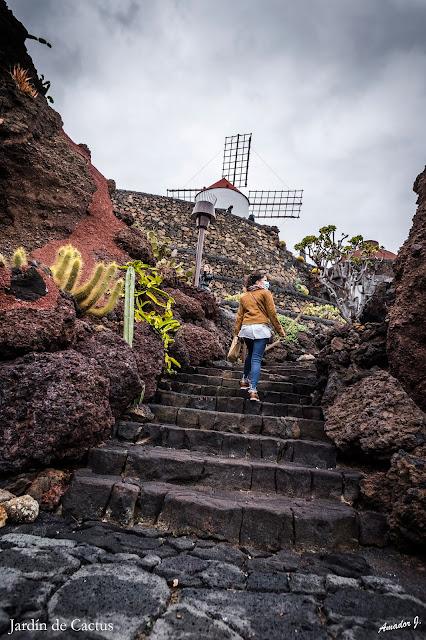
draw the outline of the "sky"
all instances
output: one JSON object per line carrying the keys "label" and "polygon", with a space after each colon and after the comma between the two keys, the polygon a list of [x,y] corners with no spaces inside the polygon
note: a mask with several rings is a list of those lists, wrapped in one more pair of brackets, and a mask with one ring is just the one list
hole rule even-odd
{"label": "sky", "polygon": [[55,109],[61,114],[66,132],[77,142],[85,142],[92,151],[92,161],[106,177],[115,179],[119,188],[166,195],[167,188],[207,186],[221,177],[224,137],[240,133],[253,133],[248,185],[250,189],[305,189],[300,219],[272,220],[289,248],[306,235],[315,234],[322,225],[335,224],[339,231],[376,240],[395,253],[408,235],[416,205],[412,184],[426,164],[426,0],[138,0],[8,0],[8,5],[32,35],[44,37],[53,44],[52,49],[28,39],[26,44],[40,75],[50,80]]}

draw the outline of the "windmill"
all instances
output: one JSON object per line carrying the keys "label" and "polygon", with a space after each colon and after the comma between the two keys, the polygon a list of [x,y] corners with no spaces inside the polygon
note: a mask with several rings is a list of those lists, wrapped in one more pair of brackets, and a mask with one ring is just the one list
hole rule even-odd
{"label": "windmill", "polygon": [[[216,208],[222,208],[242,217],[256,219],[274,218],[278,219],[289,218],[299,218],[302,204],[303,189],[271,190],[260,189],[248,190],[248,196],[239,189],[248,187],[248,173],[250,156],[252,151],[252,133],[225,136],[222,167],[222,178],[208,187],[175,189],[167,189],[167,196],[193,202],[197,195],[205,191],[212,191],[217,199]],[[255,152],[266,165],[267,163]]]}

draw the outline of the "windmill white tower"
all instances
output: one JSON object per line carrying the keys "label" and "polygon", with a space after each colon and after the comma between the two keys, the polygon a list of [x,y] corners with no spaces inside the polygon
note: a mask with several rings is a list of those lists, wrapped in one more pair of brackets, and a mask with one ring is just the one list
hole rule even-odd
{"label": "windmill white tower", "polygon": [[217,197],[216,208],[227,210],[241,217],[254,219],[275,218],[300,218],[300,212],[302,204],[303,189],[283,190],[250,190],[247,197],[240,189],[248,186],[248,171],[251,149],[252,133],[248,134],[239,134],[225,138],[222,172],[222,178],[208,187],[199,188],[167,189],[167,196],[192,201],[203,192],[213,193]]}

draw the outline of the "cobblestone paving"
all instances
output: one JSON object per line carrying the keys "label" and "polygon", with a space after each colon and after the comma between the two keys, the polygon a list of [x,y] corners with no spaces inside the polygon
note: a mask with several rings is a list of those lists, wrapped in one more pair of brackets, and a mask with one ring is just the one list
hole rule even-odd
{"label": "cobblestone paving", "polygon": [[[76,526],[60,517],[43,513],[32,525],[6,526],[0,534],[0,638],[31,639],[71,638],[128,640],[247,640],[310,639],[367,640],[381,636],[408,640],[426,638],[425,570],[419,559],[383,549],[364,549],[355,553],[319,552],[284,550],[271,553],[188,536],[174,537],[158,530],[137,525],[126,529],[107,523],[89,521]],[[34,620],[39,630],[22,630],[22,623]],[[385,627],[404,623],[400,629],[384,632]],[[12,618],[16,629],[10,635]],[[62,632],[51,628],[62,624]]]}

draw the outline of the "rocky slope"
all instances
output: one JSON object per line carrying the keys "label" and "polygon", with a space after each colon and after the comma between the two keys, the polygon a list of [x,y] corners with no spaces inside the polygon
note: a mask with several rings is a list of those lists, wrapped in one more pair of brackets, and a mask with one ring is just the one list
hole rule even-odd
{"label": "rocky slope", "polygon": [[[159,335],[145,323],[136,325],[133,350],[123,340],[123,303],[103,319],[81,316],[70,296],[59,291],[49,269],[60,246],[71,242],[83,256],[83,278],[90,273],[95,262],[113,260],[122,265],[133,257],[153,264],[154,259],[150,245],[143,231],[132,229],[114,215],[110,194],[112,184],[92,164],[88,146],[74,143],[63,130],[61,116],[49,106],[36,70],[25,48],[26,29],[0,0],[0,250],[8,259],[17,246],[25,246],[29,260],[28,266],[16,269],[0,264],[0,474],[15,473],[61,461],[66,464],[82,457],[88,448],[108,438],[114,421],[145,388],[145,399],[154,396],[164,363],[163,347]],[[224,354],[215,336],[208,345],[201,343],[207,329],[217,333],[213,320],[217,317],[217,306],[212,296],[197,293],[192,287],[174,281],[172,289],[177,301],[178,316],[184,324],[176,342],[186,363],[202,362]],[[10,72],[19,65],[28,74],[30,93],[15,81]]]}
{"label": "rocky slope", "polygon": [[393,375],[399,379],[406,390],[413,398],[420,407],[426,410],[426,297],[424,293],[426,289],[426,166],[424,171],[418,175],[412,188],[418,195],[418,206],[408,238],[399,252],[395,265],[395,282],[396,298],[389,315],[389,328],[387,346],[390,368]]}

